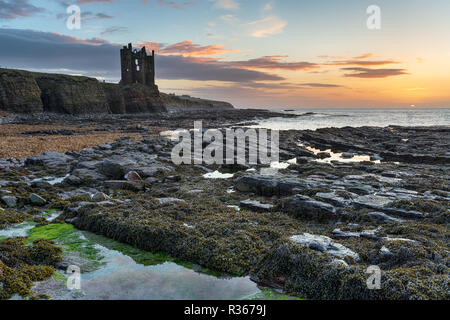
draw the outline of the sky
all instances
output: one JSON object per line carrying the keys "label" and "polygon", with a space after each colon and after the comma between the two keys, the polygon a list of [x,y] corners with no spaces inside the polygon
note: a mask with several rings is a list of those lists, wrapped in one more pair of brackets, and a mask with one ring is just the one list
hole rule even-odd
{"label": "sky", "polygon": [[[108,82],[118,82],[120,78],[120,48],[128,43],[156,51],[156,81],[161,91],[227,101],[238,107],[269,108],[450,108],[450,0],[309,0],[95,0],[0,0],[0,66],[35,71],[92,76]],[[74,4],[81,10],[80,29],[68,28],[67,23],[73,13],[66,10]],[[380,11],[367,10],[375,5]]]}

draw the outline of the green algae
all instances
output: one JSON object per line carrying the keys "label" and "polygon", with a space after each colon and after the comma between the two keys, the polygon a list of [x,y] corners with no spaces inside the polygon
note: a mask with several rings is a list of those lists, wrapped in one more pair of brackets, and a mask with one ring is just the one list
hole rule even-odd
{"label": "green algae", "polygon": [[283,300],[281,301],[288,300],[297,300],[299,301],[306,300],[301,298],[289,296],[288,295],[280,294],[270,289],[264,289],[259,293],[244,300],[260,300],[264,301],[279,300]]}
{"label": "green algae", "polygon": [[53,214],[59,211],[58,209],[54,208],[50,209],[47,209],[42,213],[43,217],[48,217],[48,216]]}
{"label": "green algae", "polygon": [[37,227],[29,231],[27,241],[29,243],[39,239],[53,240],[58,244],[64,247],[65,251],[64,254],[68,254],[68,252],[76,252],[83,258],[90,260],[93,264],[93,265],[98,267],[101,263],[102,256],[100,254],[100,250],[94,246],[95,244],[83,238],[81,233],[71,225],[62,223],[63,224],[53,224]]}

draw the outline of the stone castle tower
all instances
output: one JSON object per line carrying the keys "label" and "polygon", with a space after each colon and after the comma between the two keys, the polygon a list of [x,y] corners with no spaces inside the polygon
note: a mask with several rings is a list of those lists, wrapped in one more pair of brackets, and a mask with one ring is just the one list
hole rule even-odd
{"label": "stone castle tower", "polygon": [[144,46],[140,51],[132,48],[131,42],[128,46],[124,46],[121,50],[121,74],[122,78],[120,83],[123,85],[129,85],[137,83],[151,87],[153,87],[157,90],[155,83],[155,55],[153,50],[151,55],[147,55],[146,49]]}

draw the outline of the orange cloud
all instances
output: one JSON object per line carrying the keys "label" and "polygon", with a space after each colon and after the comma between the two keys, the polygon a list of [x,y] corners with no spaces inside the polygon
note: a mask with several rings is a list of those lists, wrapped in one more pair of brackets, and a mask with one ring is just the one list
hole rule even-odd
{"label": "orange cloud", "polygon": [[405,69],[376,69],[362,68],[357,67],[353,68],[343,68],[340,70],[350,71],[353,73],[349,73],[345,74],[345,77],[369,78],[384,78],[388,77],[408,74]]}
{"label": "orange cloud", "polygon": [[364,59],[369,58],[374,56],[374,54],[372,53],[366,53],[368,54],[359,55],[361,56],[354,57],[354,59],[359,59],[357,60],[361,59]]}
{"label": "orange cloud", "polygon": [[215,56],[231,52],[236,50],[228,50],[224,48],[224,45],[220,44],[210,45],[206,46],[202,46],[197,44],[193,44],[192,41],[188,40],[167,46],[157,42],[147,42],[139,46],[141,47],[145,46],[148,50],[155,50],[158,54],[165,55],[178,55],[190,57],[202,57]]}
{"label": "orange cloud", "polygon": [[390,65],[388,64],[399,64],[400,62],[392,60],[380,60],[376,61],[358,60],[345,60],[341,61],[334,61],[326,64],[328,65],[332,65],[339,66],[346,65],[367,66]]}
{"label": "orange cloud", "polygon": [[352,58],[336,57],[324,55],[318,57],[320,58],[331,59],[336,59],[325,64],[323,65],[338,66],[378,66],[394,64],[400,64],[401,62],[393,60],[365,60],[374,57],[374,53],[367,53]]}

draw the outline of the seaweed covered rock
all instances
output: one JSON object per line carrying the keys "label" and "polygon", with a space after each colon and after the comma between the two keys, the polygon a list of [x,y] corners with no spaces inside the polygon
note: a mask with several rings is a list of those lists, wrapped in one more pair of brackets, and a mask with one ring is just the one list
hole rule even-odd
{"label": "seaweed covered rock", "polygon": [[27,297],[31,295],[31,289],[34,281],[41,281],[50,277],[55,271],[54,267],[61,259],[62,249],[56,246],[51,242],[44,240],[37,240],[28,246],[26,243],[26,238],[14,238],[5,240],[0,242],[0,299],[8,299],[17,294],[23,297]]}
{"label": "seaweed covered rock", "polygon": [[119,180],[109,180],[104,182],[104,185],[108,188],[114,189],[117,190],[122,190],[139,191],[144,190],[145,186],[144,182],[137,181]]}
{"label": "seaweed covered rock", "polygon": [[30,219],[33,217],[30,215],[25,213],[19,212],[9,209],[5,210],[0,210],[0,229],[10,225],[20,223]]}
{"label": "seaweed covered rock", "polygon": [[319,201],[314,200],[307,196],[301,195],[297,195],[283,200],[281,204],[282,210],[295,217],[310,217],[318,219],[331,218],[336,218],[336,209],[331,205],[327,203]]}
{"label": "seaweed covered rock", "polygon": [[273,246],[269,254],[255,268],[252,273],[256,280],[265,279],[283,279],[283,287],[286,292],[299,295],[311,299],[336,300],[340,299],[351,300],[355,299],[362,300],[382,299],[393,300],[428,299],[448,299],[450,295],[449,290],[449,281],[447,273],[434,274],[431,270],[423,266],[416,266],[409,268],[398,268],[387,270],[381,270],[381,288],[376,290],[372,289],[367,285],[369,277],[368,266],[357,264],[348,265],[337,260],[331,256],[289,241],[281,241]]}
{"label": "seaweed covered rock", "polygon": [[14,196],[5,196],[1,197],[2,202],[7,205],[7,206],[11,208],[15,208],[17,205],[17,198]]}
{"label": "seaweed covered rock", "polygon": [[240,202],[240,206],[256,212],[264,212],[271,211],[274,207],[273,205],[269,204],[265,204],[260,202],[256,200],[247,199]]}
{"label": "seaweed covered rock", "polygon": [[33,193],[29,195],[29,198],[30,202],[35,205],[42,206],[46,204],[47,202],[46,200],[37,194]]}
{"label": "seaweed covered rock", "polygon": [[306,186],[302,181],[298,179],[281,176],[274,176],[254,175],[250,175],[250,174],[239,177],[234,181],[237,189],[242,192],[252,192],[264,196],[277,196],[290,195],[294,193],[293,189],[298,188],[302,188]]}

